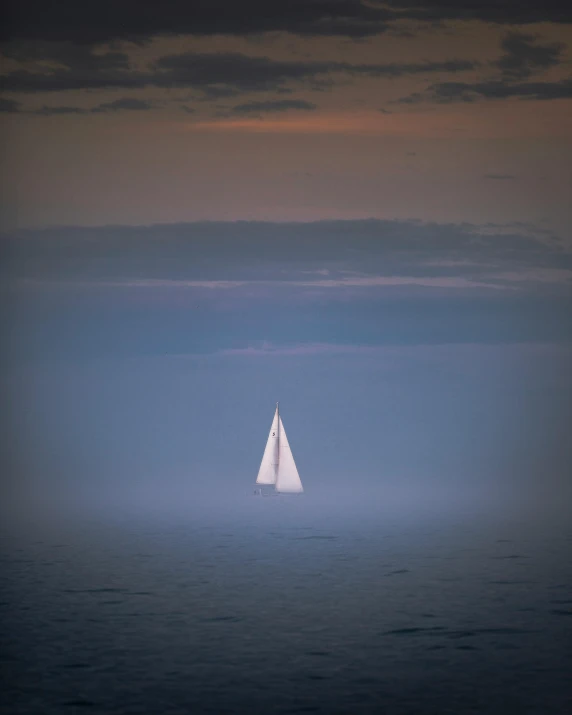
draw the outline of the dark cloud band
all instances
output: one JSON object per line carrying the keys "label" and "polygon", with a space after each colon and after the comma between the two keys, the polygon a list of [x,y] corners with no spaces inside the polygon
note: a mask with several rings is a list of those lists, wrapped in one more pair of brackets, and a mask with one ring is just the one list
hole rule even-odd
{"label": "dark cloud band", "polygon": [[248,0],[238,3],[233,0],[211,0],[207,2],[187,2],[183,0],[89,0],[79,3],[74,0],[61,0],[57,3],[47,3],[42,0],[10,0],[0,36],[0,40],[73,40],[81,44],[95,44],[121,40],[143,40],[160,35],[244,35],[269,32],[288,32],[300,35],[362,37],[383,33],[393,23],[402,19],[430,23],[455,20],[475,20],[504,24],[527,24],[541,22],[572,23],[572,6],[559,0],[497,0],[491,3],[480,0],[441,0],[437,3],[426,0],[387,0],[380,4],[355,0]]}
{"label": "dark cloud band", "polygon": [[[506,270],[537,268],[572,268],[570,252],[550,234],[523,226],[504,227],[491,225],[439,224],[410,221],[355,220],[351,221],[323,221],[311,223],[215,222],[136,227],[66,228],[18,231],[3,237],[3,245],[10,248],[5,266],[13,276],[64,278],[68,276],[110,278],[129,275],[144,278],[244,280],[253,276],[277,278],[273,268],[278,264],[280,280],[285,279],[284,269],[296,274],[299,270],[346,269],[386,275],[406,271],[407,275],[442,276],[451,274],[477,276],[493,264],[503,265]],[[100,276],[94,274],[101,254],[109,257]],[[76,269],[79,265],[87,268],[86,275]]]}
{"label": "dark cloud band", "polygon": [[498,100],[512,98],[543,100],[572,99],[572,77],[561,81],[547,82],[542,81],[512,84],[501,80],[493,80],[473,83],[455,82],[444,82],[431,85],[425,93],[416,93],[400,99],[400,103],[413,104],[428,101],[434,101],[442,103],[460,102],[472,102],[479,99]]}
{"label": "dark cloud band", "polygon": [[334,74],[375,77],[396,77],[413,74],[469,71],[478,65],[474,62],[454,59],[437,62],[368,64],[354,64],[331,61],[279,61],[264,57],[254,57],[239,53],[187,53],[163,56],[147,71],[131,71],[112,65],[105,55],[95,55],[91,63],[82,55],[79,65],[71,58],[66,66],[47,73],[43,71],[17,70],[2,77],[0,86],[4,92],[52,92],[85,89],[133,89],[149,87],[164,88],[192,88],[210,99],[250,92],[283,90],[289,82],[313,81]]}

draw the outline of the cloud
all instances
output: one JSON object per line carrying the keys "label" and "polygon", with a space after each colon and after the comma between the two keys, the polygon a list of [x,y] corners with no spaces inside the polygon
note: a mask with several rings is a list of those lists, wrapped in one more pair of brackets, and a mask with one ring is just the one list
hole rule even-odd
{"label": "cloud", "polygon": [[0,113],[17,113],[20,111],[21,103],[14,100],[4,98],[0,98]]}
{"label": "cloud", "polygon": [[[301,343],[273,343],[266,341],[260,341],[245,347],[218,350],[215,354],[222,356],[239,357],[304,356],[350,355],[385,358],[391,361],[401,361],[419,356],[421,349],[425,356],[440,359],[450,356],[458,365],[459,351],[463,351],[465,359],[475,359],[470,353],[478,348],[480,358],[492,356],[496,353],[506,350],[506,346],[496,345],[485,345],[477,343],[466,343],[461,346],[453,343],[414,345],[379,345],[311,342]],[[541,358],[549,353],[562,358],[562,365],[570,356],[570,347],[566,345],[527,342],[513,344],[512,349],[525,351],[526,359]],[[170,355],[171,358],[189,358],[195,355]]]}
{"label": "cloud", "polygon": [[[548,233],[521,226],[436,224],[407,221],[361,220],[282,224],[259,222],[200,223],[134,227],[64,228],[14,232],[2,238],[6,259],[1,266],[6,278],[55,284],[60,281],[72,287],[126,287],[156,289],[184,289],[264,291],[296,288],[300,291],[352,292],[413,288],[450,290],[513,288],[516,281],[508,278],[519,274],[530,287],[539,283],[561,287],[572,269],[572,252]],[[102,255],[107,256],[104,264],[99,260]],[[557,269],[567,273],[553,273]]]}
{"label": "cloud", "polygon": [[236,114],[249,114],[267,112],[279,112],[293,110],[302,110],[309,111],[314,110],[318,107],[314,104],[303,100],[277,100],[275,101],[266,101],[252,102],[236,105],[231,109],[231,113]]}
{"label": "cloud", "polygon": [[73,0],[65,0],[49,5],[38,0],[11,0],[8,22],[3,23],[0,40],[64,41],[72,37],[82,46],[112,42],[117,40],[142,41],[155,36],[174,35],[192,35],[199,36],[222,35],[240,36],[270,32],[285,32],[309,36],[341,36],[359,38],[382,33],[400,20],[428,23],[456,20],[473,20],[500,24],[519,25],[539,22],[572,23],[572,8],[559,0],[546,0],[540,3],[535,0],[498,0],[486,3],[481,0],[441,0],[437,4],[426,0],[387,0],[381,4],[361,0],[274,0],[270,3],[265,0],[245,0],[238,4],[233,0],[213,0],[209,2],[191,3],[173,0],[87,0],[79,4]]}
{"label": "cloud", "polygon": [[126,81],[130,68],[128,55],[124,52],[112,51],[101,52],[88,45],[77,44],[68,40],[60,42],[38,42],[8,43],[2,47],[2,54],[8,59],[27,64],[29,68],[16,70],[0,76],[0,85],[4,91],[56,91],[70,89],[97,89],[103,86],[122,87]]}
{"label": "cloud", "polygon": [[384,5],[393,10],[402,18],[428,22],[438,22],[456,20],[468,21],[473,20],[491,23],[520,25],[544,22],[562,23],[567,24],[572,22],[572,10],[568,5],[564,5],[558,0],[546,0],[540,4],[537,0],[497,0],[493,2],[483,2],[483,0],[440,0],[436,3],[429,0],[384,0]]}
{"label": "cloud", "polygon": [[138,111],[153,109],[155,105],[149,101],[133,98],[122,98],[110,102],[101,104],[91,110],[93,112],[114,112],[123,110]]}
{"label": "cloud", "polygon": [[417,92],[401,98],[398,102],[404,104],[415,104],[428,101],[443,103],[460,102],[471,102],[481,99],[502,99],[513,98],[545,100],[568,98],[572,96],[572,78],[555,81],[522,81],[529,79],[532,75],[560,64],[562,52],[565,46],[561,43],[539,44],[537,35],[510,32],[501,40],[501,47],[505,53],[489,64],[501,72],[495,76],[478,82],[446,81],[432,84],[423,92]]}
{"label": "cloud", "polygon": [[353,76],[394,77],[417,74],[468,71],[476,66],[475,62],[454,59],[437,62],[408,63],[356,64],[332,61],[279,61],[264,57],[253,57],[238,53],[198,53],[188,52],[159,58],[155,65],[156,72],[143,80],[158,87],[191,87],[213,97],[230,96],[242,92],[285,90],[287,82],[315,81],[324,76],[345,73]]}
{"label": "cloud", "polygon": [[332,71],[332,66],[338,63],[303,61],[279,61],[264,57],[254,57],[238,53],[202,53],[189,52],[162,56],[155,64],[155,72],[145,80],[161,87],[187,87],[205,91],[220,96],[220,91],[241,92],[275,90],[286,82],[303,80]]}
{"label": "cloud", "polygon": [[477,62],[453,59],[435,62],[406,63],[356,64],[332,61],[281,61],[263,57],[255,57],[236,52],[206,53],[187,52],[162,56],[146,71],[129,70],[124,64],[86,63],[84,53],[78,67],[72,63],[47,72],[45,67],[36,71],[20,69],[4,75],[1,79],[2,91],[21,92],[51,92],[84,89],[131,89],[154,87],[166,89],[177,88],[189,88],[199,91],[205,98],[222,98],[248,92],[273,91],[285,91],[289,82],[316,82],[335,74],[375,77],[394,77],[431,73],[451,73],[467,71],[477,67]]}
{"label": "cloud", "polygon": [[73,115],[84,114],[89,113],[89,110],[71,106],[47,106],[43,105],[41,108],[33,110],[20,110],[20,113],[27,114],[34,114],[44,116]]}
{"label": "cloud", "polygon": [[427,101],[435,101],[440,103],[465,102],[472,102],[482,98],[490,100],[514,98],[524,99],[545,100],[567,99],[572,98],[572,77],[560,81],[544,82],[532,82],[511,84],[502,80],[491,80],[473,83],[457,82],[444,82],[433,84],[424,93],[414,93],[398,100],[398,102],[406,104],[414,104]]}
{"label": "cloud", "polygon": [[571,341],[570,311],[572,251],[548,233],[525,226],[450,224],[374,220],[279,224],[251,222],[19,230],[1,237],[0,285],[7,310],[19,323],[11,338],[10,353],[14,361],[75,358],[114,355],[210,354],[222,350],[272,353],[272,345],[283,345],[290,355],[326,352],[329,344],[364,346],[405,344],[550,342],[563,344]]}
{"label": "cloud", "polygon": [[113,50],[102,52],[87,44],[83,44],[65,39],[57,42],[41,40],[37,41],[9,42],[2,45],[2,53],[5,57],[19,62],[36,63],[55,65],[69,69],[73,67],[77,72],[109,71],[129,69],[129,59],[126,53]]}
{"label": "cloud", "polygon": [[89,90],[110,89],[136,89],[150,85],[148,76],[125,70],[105,70],[95,67],[85,69],[72,66],[55,69],[47,73],[45,69],[35,71],[20,69],[4,75],[0,79],[0,90],[11,92],[56,92],[85,89]]}
{"label": "cloud", "polygon": [[56,280],[24,279],[22,284],[31,288],[51,288],[67,290],[84,289],[162,289],[172,289],[176,290],[189,289],[226,290],[241,287],[248,284],[248,281],[206,280],[148,279],[138,279],[128,278],[120,280],[70,280],[60,281]]}
{"label": "cloud", "polygon": [[117,40],[140,40],[159,35],[242,35],[281,31],[305,35],[333,35],[353,37],[362,37],[382,32],[386,29],[386,21],[392,19],[394,12],[357,0],[275,0],[270,5],[263,0],[245,0],[238,5],[232,0],[212,0],[207,3],[186,3],[179,0],[168,0],[158,3],[153,0],[123,0],[116,2],[109,0],[85,0],[80,7],[72,0],[63,0],[51,9],[34,0],[22,0],[13,4],[10,22],[4,28],[0,37],[4,39],[41,39],[60,40],[75,36],[82,43],[105,43]]}
{"label": "cloud", "polygon": [[390,276],[370,275],[356,275],[351,277],[340,276],[336,278],[310,281],[294,281],[293,284],[306,287],[336,289],[337,288],[372,288],[406,286],[420,286],[434,288],[456,289],[475,288],[484,288],[501,289],[505,286],[472,280],[465,277],[455,276],[422,276],[394,275]]}
{"label": "cloud", "polygon": [[[134,98],[122,98],[107,103],[103,103],[91,108],[85,108],[65,105],[53,106],[44,106],[34,109],[24,109],[20,103],[9,100],[0,100],[0,111],[10,111],[15,113],[46,116],[81,115],[100,113],[116,112],[125,110],[132,111],[139,111],[153,109],[155,108],[155,104],[151,102]],[[2,110],[2,106],[1,102],[7,102],[8,109]]]}
{"label": "cloud", "polygon": [[565,45],[561,43],[538,44],[538,35],[510,32],[502,39],[501,46],[505,53],[497,60],[490,64],[501,70],[503,77],[508,80],[520,80],[529,78],[535,72],[548,69],[559,64],[561,60],[561,55]]}
{"label": "cloud", "polygon": [[[276,291],[300,288],[314,288],[329,291],[341,289],[374,289],[410,286],[427,288],[463,290],[467,289],[516,290],[518,283],[536,284],[540,283],[561,284],[565,285],[572,284],[572,268],[521,267],[513,270],[498,271],[488,264],[466,261],[441,260],[413,262],[415,275],[400,274],[384,275],[367,274],[354,271],[293,271],[288,278],[228,280],[139,279],[129,278],[114,280],[51,280],[25,279],[20,283],[30,288],[65,290],[150,289],[158,290],[225,291],[236,289],[270,289]],[[328,278],[300,279],[299,275],[309,273],[319,275],[336,274]],[[451,275],[451,267],[460,273],[479,275],[480,279],[466,275]],[[433,275],[440,272],[444,275]]]}
{"label": "cloud", "polygon": [[399,350],[398,348],[385,346],[376,346],[310,342],[297,344],[275,344],[264,341],[261,344],[244,347],[219,350],[217,354],[223,356],[252,357],[283,356],[343,355],[372,355],[377,356],[391,354]]}
{"label": "cloud", "polygon": [[[340,275],[330,279],[298,280],[294,278],[279,280],[191,280],[143,279],[63,281],[24,280],[22,284],[32,288],[46,288],[66,290],[84,289],[88,290],[117,289],[137,289],[184,290],[189,289],[226,290],[238,288],[269,288],[277,290],[295,288],[315,288],[329,290],[335,289],[354,288],[364,289],[409,286],[419,286],[429,288],[455,289],[478,288],[500,290],[510,287],[497,281],[513,282],[521,280],[539,280],[535,273],[529,272],[524,278],[518,273],[507,273],[501,274],[491,274],[490,279],[498,282],[475,281],[464,277],[448,276],[441,277],[396,275],[354,275],[350,277]],[[568,280],[572,273],[566,271],[556,274],[558,280]]]}

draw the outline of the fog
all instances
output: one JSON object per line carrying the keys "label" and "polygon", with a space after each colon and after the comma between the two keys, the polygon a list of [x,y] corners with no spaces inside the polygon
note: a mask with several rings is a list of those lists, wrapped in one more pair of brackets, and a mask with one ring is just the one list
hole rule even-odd
{"label": "fog", "polygon": [[3,493],[7,504],[83,510],[173,513],[190,519],[276,508],[266,500],[254,508],[252,492],[276,400],[281,402],[281,412],[305,490],[301,503],[283,508],[308,509],[340,519],[342,514],[434,514],[543,512],[569,503],[571,380],[568,257],[560,243],[530,229],[422,224],[418,222],[335,221],[312,224],[213,223],[132,228],[67,229],[17,232],[4,238],[2,327],[7,339],[2,363]]}

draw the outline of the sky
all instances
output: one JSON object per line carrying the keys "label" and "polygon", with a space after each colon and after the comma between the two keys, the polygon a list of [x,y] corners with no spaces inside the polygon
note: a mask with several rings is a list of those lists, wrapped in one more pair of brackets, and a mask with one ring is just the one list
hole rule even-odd
{"label": "sky", "polygon": [[335,488],[361,494],[397,495],[404,506],[431,496],[438,502],[459,494],[530,503],[569,494],[572,230],[572,11],[560,2],[460,0],[367,2],[358,0],[160,2],[60,2],[54,8],[33,0],[9,2],[1,32],[2,238],[3,419],[9,439],[3,451],[9,492],[43,484],[45,493],[79,489],[148,488],[153,494],[190,488],[237,494],[251,490],[277,399],[307,494],[325,495]]}

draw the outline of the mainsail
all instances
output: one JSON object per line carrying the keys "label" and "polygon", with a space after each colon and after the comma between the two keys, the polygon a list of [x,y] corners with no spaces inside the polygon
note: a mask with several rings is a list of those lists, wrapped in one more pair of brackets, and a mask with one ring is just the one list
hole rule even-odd
{"label": "mainsail", "polygon": [[261,485],[274,485],[277,493],[303,493],[303,488],[279,412],[278,402],[256,482]]}
{"label": "mainsail", "polygon": [[268,485],[272,485],[276,484],[278,468],[279,450],[278,451],[279,440],[278,436],[279,426],[279,411],[277,405],[260,467],[256,482],[257,484]]}

